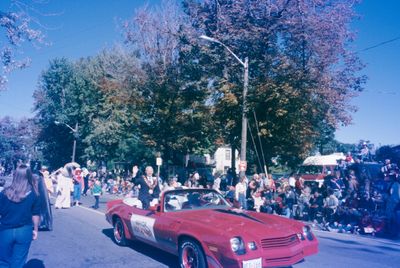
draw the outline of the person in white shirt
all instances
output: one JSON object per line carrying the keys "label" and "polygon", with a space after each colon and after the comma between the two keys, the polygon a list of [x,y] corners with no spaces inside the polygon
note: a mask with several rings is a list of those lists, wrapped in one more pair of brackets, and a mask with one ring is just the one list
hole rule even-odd
{"label": "person in white shirt", "polygon": [[246,196],[247,186],[245,182],[246,178],[247,177],[243,175],[242,177],[241,175],[240,181],[236,184],[235,191],[235,199],[239,202],[240,206],[240,208],[245,209],[247,209],[247,203]]}
{"label": "person in white shirt", "polygon": [[292,173],[289,177],[288,182],[289,180],[289,185],[293,188],[295,188],[296,179],[295,178],[294,173]]}
{"label": "person in white shirt", "polygon": [[215,175],[215,177],[212,188],[217,191],[219,192],[220,190],[221,178],[219,173],[218,171]]}

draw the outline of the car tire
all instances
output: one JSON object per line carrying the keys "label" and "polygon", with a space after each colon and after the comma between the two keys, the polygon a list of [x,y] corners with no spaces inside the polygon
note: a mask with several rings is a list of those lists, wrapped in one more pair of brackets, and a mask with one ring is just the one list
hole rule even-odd
{"label": "car tire", "polygon": [[179,248],[179,257],[180,267],[183,268],[207,268],[206,259],[205,260],[205,255],[202,248],[199,244],[199,243],[191,239],[185,239],[180,243]]}
{"label": "car tire", "polygon": [[120,246],[126,246],[127,244],[127,240],[125,234],[124,226],[122,220],[119,218],[117,218],[114,223],[113,233],[113,237],[116,244]]}

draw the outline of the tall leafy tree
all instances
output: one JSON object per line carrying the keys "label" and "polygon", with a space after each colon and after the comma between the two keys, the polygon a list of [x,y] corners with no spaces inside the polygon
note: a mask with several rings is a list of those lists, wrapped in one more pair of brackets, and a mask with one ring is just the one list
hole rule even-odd
{"label": "tall leafy tree", "polygon": [[143,108],[140,120],[140,131],[146,146],[162,153],[165,160],[179,163],[183,154],[208,150],[214,145],[212,137],[213,129],[210,117],[212,106],[208,105],[209,93],[206,80],[202,80],[202,86],[198,83],[193,83],[194,80],[201,79],[202,67],[191,58],[192,49],[185,46],[186,31],[183,27],[186,23],[181,9],[176,5],[175,1],[163,1],[161,7],[155,8],[145,7],[137,11],[134,17],[125,23],[126,41],[132,51],[136,52],[140,57],[146,78],[141,89],[143,100]]}
{"label": "tall leafy tree", "polygon": [[70,98],[73,97],[70,91],[70,87],[73,79],[73,64],[65,58],[51,60],[48,69],[43,71],[39,79],[38,89],[34,93],[36,115],[35,119],[41,130],[38,139],[38,144],[43,153],[43,157],[48,161],[51,167],[56,168],[66,163],[71,161],[73,137],[69,129],[62,124],[60,125],[55,124],[56,121],[68,124],[74,126],[75,122],[69,119],[69,108]]}
{"label": "tall leafy tree", "polygon": [[[223,42],[242,58],[249,57],[250,65],[250,107],[248,116],[252,119],[250,131],[262,137],[262,147],[268,159],[278,154],[283,161],[293,165],[308,154],[323,133],[322,129],[335,128],[349,123],[351,119],[350,113],[355,110],[348,102],[361,90],[365,77],[358,75],[363,66],[349,46],[355,37],[348,26],[355,16],[353,0],[332,1],[282,0],[272,1],[262,0],[258,1],[238,0],[206,0],[202,1],[184,0],[184,9],[198,35],[205,34]],[[222,72],[213,72],[218,76],[213,78],[216,90],[220,92],[216,101],[223,116],[227,115],[226,110],[233,110],[231,106],[238,106],[235,110],[241,110],[241,92],[243,72],[238,64],[220,45],[212,43],[204,48],[207,54],[213,53],[213,62]],[[240,125],[240,113],[236,113],[225,120],[235,126]],[[232,132],[224,137],[239,136],[237,128],[231,128]]]}
{"label": "tall leafy tree", "polygon": [[[102,161],[123,160],[127,158],[137,156],[138,152],[142,152],[146,150],[138,150],[140,141],[137,129],[141,97],[137,90],[138,82],[141,78],[141,71],[137,65],[135,56],[117,47],[113,49],[104,51],[93,57],[81,59],[75,62],[71,62],[65,59],[56,59],[50,62],[50,67],[41,74],[39,86],[34,95],[35,101],[36,119],[42,130],[39,139],[45,157],[50,163],[52,167],[57,167],[71,160],[73,138],[77,138],[77,160],[84,163],[87,159]],[[67,125],[74,128],[78,124],[78,132],[73,134]]]}
{"label": "tall leafy tree", "polygon": [[86,81],[90,86],[83,91],[85,95],[83,98],[85,100],[82,106],[81,113],[86,120],[89,130],[84,139],[85,149],[85,156],[91,159],[103,160],[106,161],[112,159],[124,160],[128,157],[133,157],[140,141],[139,136],[138,123],[140,116],[142,101],[142,96],[138,89],[142,76],[142,72],[138,63],[136,56],[117,47],[109,51],[104,51],[92,59],[80,62],[78,73],[82,74],[82,79]]}

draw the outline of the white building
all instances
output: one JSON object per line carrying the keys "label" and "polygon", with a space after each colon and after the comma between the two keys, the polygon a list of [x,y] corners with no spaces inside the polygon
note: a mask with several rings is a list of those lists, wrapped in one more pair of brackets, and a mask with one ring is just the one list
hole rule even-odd
{"label": "white building", "polygon": [[[215,165],[213,172],[217,172],[217,171],[222,173],[225,174],[230,167],[231,169],[231,161],[232,151],[230,146],[226,145],[217,149],[215,153],[212,158],[211,158]],[[239,169],[239,164],[240,160],[238,151],[236,149],[235,152],[235,168],[237,172]]]}

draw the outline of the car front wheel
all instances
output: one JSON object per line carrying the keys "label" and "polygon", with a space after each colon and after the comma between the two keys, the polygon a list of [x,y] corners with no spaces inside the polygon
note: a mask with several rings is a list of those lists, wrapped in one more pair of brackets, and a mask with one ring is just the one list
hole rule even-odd
{"label": "car front wheel", "polygon": [[183,268],[205,268],[207,267],[206,263],[205,256],[201,247],[197,242],[190,239],[184,239],[180,245],[179,250],[179,256],[180,266]]}
{"label": "car front wheel", "polygon": [[114,235],[114,240],[118,246],[126,246],[127,244],[124,228],[122,221],[120,218],[117,218],[114,223],[113,233]]}

